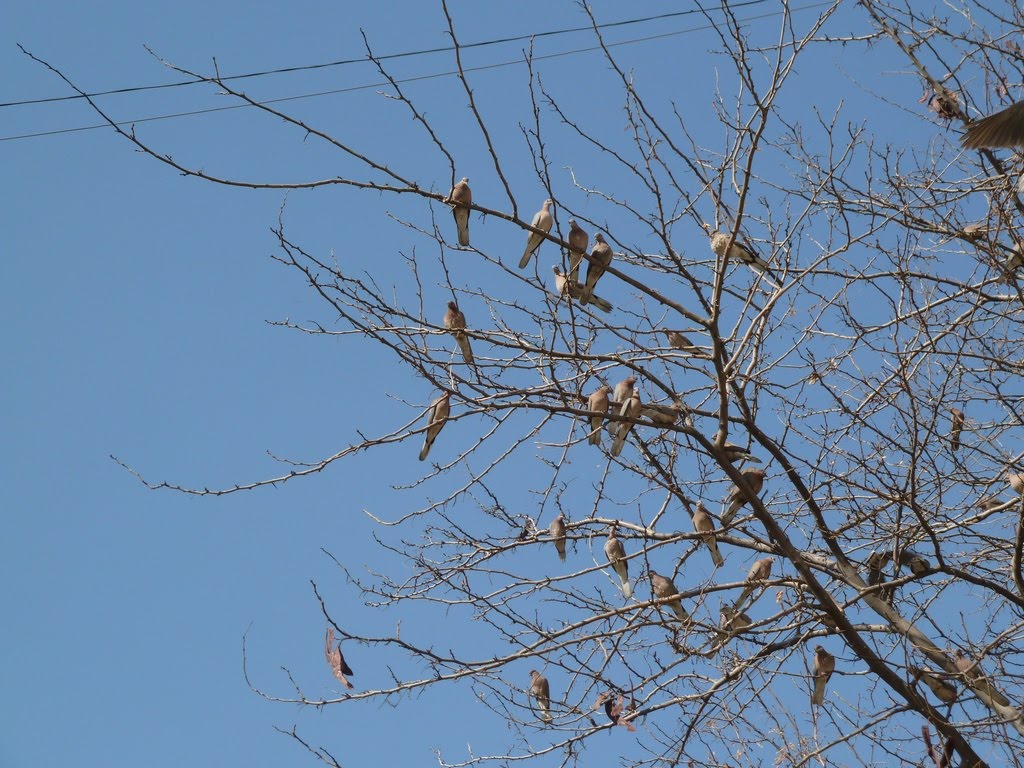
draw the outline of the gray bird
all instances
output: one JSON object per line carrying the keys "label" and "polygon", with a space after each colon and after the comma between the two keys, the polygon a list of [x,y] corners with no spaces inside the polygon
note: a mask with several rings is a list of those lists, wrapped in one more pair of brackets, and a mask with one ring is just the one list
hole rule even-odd
{"label": "gray bird", "polygon": [[347,676],[353,676],[354,673],[345,660],[340,648],[340,644],[335,645],[335,636],[333,627],[328,624],[325,640],[325,652],[326,658],[336,679],[349,689],[354,687],[352,683],[347,679]]}
{"label": "gray bird", "polygon": [[465,177],[453,187],[447,200],[452,208],[454,219],[457,227],[459,244],[465,246],[470,246],[469,230],[470,206],[472,202],[472,194],[468,183],[469,177]]}
{"label": "gray bird", "polygon": [[447,310],[443,320],[445,328],[453,332],[453,334],[461,350],[465,363],[473,368],[475,363],[468,335],[465,333],[466,323],[466,319],[464,314],[454,301],[449,301]]}
{"label": "gray bird", "polygon": [[531,696],[535,699],[541,712],[541,719],[546,723],[550,723],[552,720],[550,709],[550,687],[547,679],[535,670],[530,670],[531,682],[529,691]]}
{"label": "gray bird", "polygon": [[743,607],[748,598],[752,595],[755,589],[768,579],[771,573],[774,558],[769,556],[760,559],[754,562],[748,573],[745,586],[739,597],[734,604],[736,609]]}
{"label": "gray bird", "polygon": [[[738,510],[749,502],[743,490],[734,485],[727,500],[727,507],[721,518],[722,527],[728,527]],[[743,469],[741,474],[750,486],[754,494],[759,494],[762,489],[765,477],[765,470],[758,468]]]}
{"label": "gray bird", "polygon": [[591,430],[589,436],[590,444],[599,446],[601,442],[601,435],[602,425],[609,411],[609,394],[612,388],[607,385],[601,385],[588,397],[588,408],[593,414],[590,418],[590,424]]}
{"label": "gray bird", "polygon": [[951,445],[951,450],[955,452],[960,448],[960,436],[965,423],[965,415],[963,411],[957,408],[950,408],[951,420],[950,434],[949,437]]}
{"label": "gray bird", "polygon": [[[550,232],[553,224],[553,218],[550,212],[552,201],[549,199],[544,201],[542,208],[534,215],[531,225],[534,229],[540,230],[545,233]],[[528,241],[522,257],[519,264],[519,269],[525,269],[529,263],[530,259],[537,250],[545,238],[540,234],[532,231],[528,233]]]}
{"label": "gray bird", "polygon": [[613,252],[601,233],[596,233],[595,238],[595,244],[591,252],[591,260],[588,264],[585,282],[581,294],[580,301],[582,305],[586,305],[592,300],[593,292],[598,281],[603,275],[613,260]]}
{"label": "gray bird", "polygon": [[749,266],[756,274],[765,276],[765,280],[775,288],[779,288],[778,284],[769,279],[771,275],[768,264],[750,249],[735,240],[729,248],[730,236],[716,231],[710,235],[710,246],[712,251],[721,258],[726,257],[730,260],[739,261]]}
{"label": "gray bird", "polygon": [[1009,706],[1010,701],[990,684],[980,668],[979,662],[971,659],[958,649],[955,653],[954,665],[971,687],[984,693],[993,701],[1004,707]]}
{"label": "gray bird", "polygon": [[816,646],[813,664],[814,685],[811,700],[812,705],[822,705],[827,684],[835,669],[835,658],[821,646]]}
{"label": "gray bird", "polygon": [[904,549],[899,556],[899,562],[901,566],[909,568],[912,574],[917,575],[922,575],[926,573],[930,570],[930,563],[921,555],[909,549]]}
{"label": "gray bird", "polygon": [[999,112],[995,113],[970,124],[961,140],[963,146],[968,149],[1024,147],[1024,101],[1020,101]]}
{"label": "gray bird", "polygon": [[430,421],[428,425],[423,446],[419,455],[419,461],[425,460],[434,442],[448,420],[450,412],[449,393],[444,393],[432,403],[430,411]]}
{"label": "gray bird", "polygon": [[724,559],[720,553],[715,536],[712,532],[716,527],[708,511],[699,500],[695,508],[692,518],[693,525],[697,532],[702,534],[701,539],[707,546],[711,554],[712,559],[715,565],[719,567],[724,564]]}
{"label": "gray bird", "polygon": [[613,393],[612,398],[617,407],[621,409],[622,405],[632,396],[633,390],[637,380],[635,376],[631,375],[622,381],[616,384]]}
{"label": "gray bird", "polygon": [[589,244],[589,235],[580,227],[574,218],[569,220],[570,229],[567,239],[569,247],[570,258],[569,265],[569,277],[572,283],[579,284],[579,269]]}
{"label": "gray bird", "polygon": [[[556,291],[560,295],[572,299],[581,300],[583,290],[579,284],[569,279],[562,271],[561,267],[556,264],[553,267]],[[610,302],[595,294],[590,294],[588,303],[603,312],[608,313],[612,311],[614,307]]]}
{"label": "gray bird", "polygon": [[722,451],[726,454],[726,458],[732,463],[744,461],[748,461],[754,463],[761,463],[761,460],[753,455],[746,449],[738,445],[729,442],[725,442],[722,447]]}
{"label": "gray bird", "polygon": [[559,512],[549,525],[549,533],[555,544],[556,550],[561,561],[566,561],[566,528],[564,516]]}
{"label": "gray bird", "polygon": [[[611,455],[616,457],[620,455],[624,446],[626,439],[635,425],[633,421],[620,421],[617,425],[617,431],[610,451]],[[622,404],[619,414],[622,418],[635,419],[640,416],[642,410],[642,406],[638,391],[634,389],[629,399]]]}
{"label": "gray bird", "polygon": [[[679,595],[679,591],[670,578],[658,574],[652,570],[649,573],[652,585],[652,592],[656,598],[663,599]],[[683,609],[680,599],[675,599],[664,604],[669,606],[680,620],[685,623],[690,621],[689,614]]]}
{"label": "gray bird", "polygon": [[952,704],[958,699],[958,693],[957,688],[943,679],[933,671],[927,668],[923,669],[911,666],[907,669],[913,676],[913,681],[921,680],[929,687],[937,698],[942,702],[946,704]]}
{"label": "gray bird", "polygon": [[610,563],[621,581],[623,596],[628,600],[632,595],[632,587],[629,580],[628,571],[628,563],[623,545],[616,535],[617,526],[611,525],[609,531],[608,537],[604,546],[604,551]]}

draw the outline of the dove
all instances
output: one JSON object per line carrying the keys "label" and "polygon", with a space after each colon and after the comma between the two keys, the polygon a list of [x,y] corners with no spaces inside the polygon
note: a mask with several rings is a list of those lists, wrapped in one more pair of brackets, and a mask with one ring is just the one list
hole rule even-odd
{"label": "dove", "polygon": [[733,443],[727,442],[722,445],[722,451],[726,454],[726,458],[731,462],[746,461],[754,463],[761,463],[761,460],[751,454],[745,449]]}
{"label": "dove", "polygon": [[780,287],[769,278],[771,274],[767,263],[747,247],[734,240],[731,247],[729,247],[730,236],[716,231],[711,234],[710,245],[712,251],[721,258],[727,257],[729,260],[740,261],[746,264],[757,274],[765,276],[765,280],[775,288]]}
{"label": "dove", "polygon": [[971,659],[958,649],[955,653],[954,665],[971,687],[986,694],[989,699],[1004,707],[1009,706],[1009,700],[989,683],[980,669],[979,663]]}
{"label": "dove", "polygon": [[570,230],[567,239],[569,247],[570,258],[569,265],[570,266],[569,277],[572,283],[579,284],[579,269],[587,249],[589,242],[589,237],[585,231],[579,227],[575,219],[569,219]]}
{"label": "dove", "polygon": [[835,658],[821,646],[816,646],[813,667],[814,685],[811,700],[812,705],[822,705],[827,684],[835,669]]}
{"label": "dove", "polygon": [[919,554],[911,550],[907,549],[901,552],[899,556],[899,561],[900,565],[909,568],[914,575],[921,575],[926,573],[930,568],[930,563],[923,557]]}
{"label": "dove", "polygon": [[459,244],[465,246],[470,246],[469,229],[470,206],[472,202],[472,194],[468,183],[469,177],[465,177],[451,189],[448,201],[452,208],[453,214],[457,228]]}
{"label": "dove", "polygon": [[534,697],[541,711],[541,718],[545,723],[549,723],[553,720],[550,711],[550,687],[547,679],[535,670],[531,670],[529,674],[531,675],[530,695]]}
{"label": "dove", "polygon": [[606,418],[609,410],[609,394],[612,388],[607,385],[600,385],[596,391],[591,394],[588,400],[588,408],[593,414],[590,418],[590,422],[591,430],[589,436],[589,440],[590,444],[599,446],[601,443],[601,430],[604,419]]}
{"label": "dove", "polygon": [[[749,502],[741,488],[734,485],[727,500],[728,506],[721,518],[722,527],[728,527],[738,510]],[[741,473],[755,495],[760,493],[764,483],[765,471],[759,468],[743,469]]]}
{"label": "dove", "polygon": [[566,561],[566,528],[563,514],[559,512],[550,524],[549,529],[550,536],[554,541],[556,550],[561,561]]}
{"label": "dove", "polygon": [[[617,431],[610,452],[612,456],[620,456],[627,437],[634,426],[634,422],[630,421],[621,421],[617,423]],[[639,417],[642,409],[639,393],[634,389],[629,399],[623,403],[619,415],[626,418],[635,419]]]}
{"label": "dove", "polygon": [[432,403],[430,411],[430,421],[428,425],[423,446],[419,455],[419,461],[425,460],[436,438],[447,422],[450,412],[449,393],[444,393]]}
{"label": "dove", "polygon": [[1004,503],[997,498],[992,496],[984,496],[978,500],[975,506],[984,511],[989,511],[1002,505]]}
{"label": "dove", "polygon": [[610,563],[621,581],[623,596],[628,600],[632,595],[632,588],[628,576],[628,563],[622,543],[616,536],[617,526],[613,525],[609,529],[608,537],[604,546],[604,551]]}
{"label": "dove", "polygon": [[[546,233],[550,232],[553,222],[553,218],[550,212],[550,207],[553,202],[549,199],[544,201],[542,209],[535,214],[531,223],[531,226]],[[525,269],[529,263],[532,256],[537,250],[545,238],[536,232],[529,232],[527,245],[519,264],[519,269]]]}
{"label": "dove", "polygon": [[1004,472],[1004,476],[1013,491],[1018,494],[1024,494],[1024,474],[1012,472],[1009,468]]}
{"label": "dove", "polygon": [[967,149],[1000,148],[1019,147],[1024,146],[1024,101],[1020,101],[996,113],[969,124],[961,140],[962,145]]}
{"label": "dove", "polygon": [[950,408],[951,424],[949,437],[951,445],[951,450],[955,452],[959,449],[961,432],[965,422],[965,415],[963,411],[954,407]]}
{"label": "dove", "polygon": [[868,577],[867,581],[868,585],[875,585],[881,583],[884,579],[883,570],[888,563],[892,561],[892,555],[891,551],[885,550],[876,550],[871,553],[866,562],[868,570]]}
{"label": "dove", "polygon": [[958,696],[958,691],[954,686],[944,680],[932,670],[927,668],[923,669],[911,666],[907,669],[913,676],[914,681],[919,679],[924,681],[926,685],[930,688],[937,698],[944,703],[951,704],[957,700]]}
{"label": "dove", "polygon": [[[572,299],[580,299],[582,294],[582,290],[578,284],[570,281],[562,271],[560,265],[553,265],[553,270],[555,277],[555,284],[557,293]],[[611,312],[614,307],[611,303],[595,294],[591,294],[588,302],[598,309],[606,313]]]}
{"label": "dove", "polygon": [[664,329],[663,332],[666,337],[668,345],[673,349],[687,352],[692,354],[699,351],[690,339],[678,331],[674,330]]}
{"label": "dove", "polygon": [[449,301],[447,310],[444,316],[444,325],[446,329],[452,331],[461,350],[465,363],[471,367],[475,364],[468,335],[463,331],[466,327],[466,319],[464,314],[454,301]]}
{"label": "dove", "polygon": [[[665,577],[658,574],[652,570],[649,573],[652,585],[652,592],[656,598],[662,599],[676,596],[680,593],[670,578]],[[671,607],[678,619],[684,622],[689,622],[690,618],[688,613],[684,610],[679,599],[675,599],[664,604]]]}
{"label": "dove", "polygon": [[635,376],[631,375],[615,385],[612,398],[617,407],[621,409],[622,405],[631,397],[637,380]]}
{"label": "dove", "polygon": [[613,252],[601,233],[596,233],[595,238],[595,244],[591,252],[591,260],[588,264],[585,282],[580,299],[581,305],[587,305],[592,299],[594,289],[598,281],[610,265],[613,259]]}
{"label": "dove", "polygon": [[649,419],[656,424],[660,426],[670,426],[678,421],[684,407],[681,403],[673,403],[669,405],[646,405],[642,407],[641,412],[642,417]]}
{"label": "dove", "polygon": [[715,526],[709,513],[700,501],[698,501],[693,514],[692,519],[695,530],[699,533],[704,534],[701,538],[707,546],[710,551],[713,562],[717,566],[722,566],[724,563],[724,559],[720,553],[715,536],[712,532]]}
{"label": "dove", "polygon": [[732,636],[740,633],[751,626],[752,622],[748,614],[735,610],[732,606],[722,605],[720,611],[719,629],[716,633],[717,640],[711,650],[709,655],[713,656],[719,649],[725,645]]}
{"label": "dove", "polygon": [[734,605],[736,609],[741,608],[746,601],[760,583],[766,581],[769,577],[771,573],[774,558],[769,556],[758,560],[750,567],[746,581],[746,585]]}
{"label": "dove", "polygon": [[340,648],[340,643],[335,647],[335,639],[334,628],[328,625],[325,640],[325,652],[326,658],[336,679],[338,680],[349,689],[353,689],[353,685],[346,677],[351,676],[355,674],[345,660]]}

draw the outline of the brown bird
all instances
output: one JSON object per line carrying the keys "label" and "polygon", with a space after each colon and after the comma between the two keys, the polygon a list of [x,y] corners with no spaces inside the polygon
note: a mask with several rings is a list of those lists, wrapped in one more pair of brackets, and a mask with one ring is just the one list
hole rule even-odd
{"label": "brown bird", "polygon": [[349,689],[353,689],[353,685],[347,678],[347,676],[354,676],[352,669],[348,666],[340,649],[340,642],[336,647],[335,642],[334,628],[328,625],[325,640],[325,652],[326,658],[336,679]]}
{"label": "brown bird", "polygon": [[664,329],[662,332],[666,337],[668,345],[673,349],[684,351],[690,353],[696,353],[698,349],[689,338],[678,331],[674,330]]}
{"label": "brown bird", "polygon": [[631,375],[615,385],[614,391],[612,397],[615,404],[620,409],[625,402],[629,400],[632,395],[637,379],[635,376]]}
{"label": "brown bird", "polygon": [[735,609],[740,609],[757,587],[767,580],[771,573],[774,558],[769,556],[760,559],[754,562],[748,573],[745,586],[739,597],[734,603]]}
{"label": "brown bird", "polygon": [[[581,299],[583,290],[579,284],[569,279],[562,271],[560,266],[556,264],[553,267],[556,291],[560,295],[572,299]],[[612,311],[614,307],[611,303],[595,294],[589,296],[589,304],[602,311],[608,313]]]}
{"label": "brown bird", "polygon": [[[531,223],[532,227],[546,233],[550,232],[553,224],[553,218],[550,212],[552,201],[549,199],[544,201],[542,208],[535,215]],[[528,232],[528,240],[526,248],[519,264],[520,269],[526,268],[531,258],[544,240],[544,236],[536,232]]]}
{"label": "brown bird", "polygon": [[962,144],[966,149],[1003,148],[1024,146],[1024,101],[1020,101],[999,112],[995,113],[970,124],[961,140]]}
{"label": "brown bird", "polygon": [[724,559],[720,553],[715,536],[712,532],[716,527],[708,511],[699,500],[695,508],[692,518],[693,526],[697,532],[702,534],[701,539],[707,546],[710,551],[712,559],[715,565],[721,567],[724,563]]}
{"label": "brown bird", "polygon": [[470,246],[469,230],[470,206],[472,202],[472,194],[468,183],[469,177],[465,177],[451,189],[448,201],[452,208],[454,219],[457,227],[459,244],[465,246]]}
{"label": "brown bird", "polygon": [[951,445],[951,450],[955,452],[960,448],[960,437],[965,421],[965,415],[963,411],[954,407],[950,408],[951,420],[950,434],[949,437]]}
{"label": "brown bird", "polygon": [[[627,437],[634,426],[634,422],[630,421],[622,421],[617,424],[617,431],[610,452],[612,456],[620,456]],[[639,417],[642,409],[642,405],[638,392],[634,389],[629,399],[624,402],[620,410],[619,415],[624,418],[635,419]]]}
{"label": "brown bird", "polygon": [[591,430],[589,436],[589,440],[590,444],[599,446],[601,443],[601,433],[602,425],[609,411],[609,394],[611,391],[611,387],[607,385],[601,385],[590,396],[588,400],[588,410],[595,414],[590,417],[590,424]]}
{"label": "brown bird", "polygon": [[461,350],[465,363],[470,366],[474,366],[474,359],[468,335],[463,331],[466,327],[466,319],[464,314],[454,301],[449,301],[447,310],[444,316],[444,327],[452,332]]}
{"label": "brown bird", "polygon": [[434,442],[448,420],[450,412],[449,393],[444,393],[432,403],[430,411],[430,421],[428,425],[423,446],[419,455],[419,461],[425,460]]}
{"label": "brown bird", "polygon": [[[727,501],[728,506],[721,518],[722,527],[728,527],[738,510],[749,502],[743,490],[734,485]],[[762,489],[765,477],[765,470],[758,468],[743,469],[741,474],[750,486],[754,494],[759,494]]]}
{"label": "brown bird", "polygon": [[569,275],[570,280],[574,283],[579,284],[579,269],[589,244],[589,235],[580,227],[574,218],[569,220],[570,229],[567,240],[569,246],[570,258],[569,264],[570,268]]}
{"label": "brown bird", "polygon": [[722,451],[726,454],[726,458],[733,463],[741,461],[748,461],[754,463],[761,463],[761,460],[756,457],[740,446],[729,442],[725,442],[722,447]]}
{"label": "brown bird", "polygon": [[767,263],[746,246],[735,240],[729,248],[730,236],[716,231],[710,235],[710,246],[712,251],[721,258],[725,258],[728,253],[728,260],[739,261],[748,265],[756,274],[765,276],[765,281],[776,288],[781,287],[770,279],[771,274]]}
{"label": "brown bird", "polygon": [[912,574],[917,575],[922,575],[926,573],[930,570],[930,563],[921,555],[909,549],[904,549],[899,556],[899,562],[901,566],[909,568]]}
{"label": "brown bird", "polygon": [[531,682],[529,691],[536,701],[541,711],[541,718],[545,723],[549,723],[553,720],[550,711],[550,687],[547,679],[535,670],[530,670]]}
{"label": "brown bird", "polygon": [[580,301],[582,305],[586,305],[591,301],[594,289],[598,281],[603,275],[613,260],[613,252],[601,233],[596,233],[595,238],[595,244],[591,252],[591,260],[588,264],[585,283],[581,293]]}
{"label": "brown bird", "polygon": [[564,517],[561,512],[550,523],[549,530],[550,536],[554,541],[556,550],[561,561],[566,561],[566,527]]}
{"label": "brown bird", "polygon": [[813,665],[814,686],[811,701],[812,705],[822,705],[827,684],[835,669],[835,658],[821,646],[816,646]]}
{"label": "brown bird", "polygon": [[739,634],[752,625],[752,621],[746,613],[740,612],[727,605],[721,605],[720,613],[719,629],[716,633],[717,639],[709,654],[713,656],[722,647],[727,643],[732,636]]}
{"label": "brown bird", "polygon": [[997,498],[992,496],[984,496],[977,501],[976,507],[984,511],[989,511],[1000,506],[1004,503]]}
{"label": "brown bird", "polygon": [[958,699],[958,691],[954,686],[944,680],[933,671],[927,668],[923,669],[911,666],[907,669],[913,676],[913,681],[923,680],[939,700],[947,704],[952,704]]}
{"label": "brown bird", "polygon": [[1004,473],[1004,477],[1014,492],[1018,494],[1024,494],[1024,474],[1012,472],[1009,468]]}
{"label": "brown bird", "polygon": [[988,698],[1002,706],[1009,706],[1010,702],[1006,697],[992,686],[981,671],[979,662],[973,660],[966,656],[961,650],[957,649],[955,653],[954,665],[973,689],[984,692]]}
{"label": "brown bird", "polygon": [[632,595],[632,589],[628,574],[628,563],[623,545],[616,535],[617,526],[613,524],[609,529],[608,537],[604,546],[604,551],[610,563],[621,581],[623,596],[628,600]]}
{"label": "brown bird", "polygon": [[[652,570],[649,573],[652,585],[652,592],[656,598],[664,599],[679,595],[679,591],[670,578],[662,576]],[[677,599],[664,603],[671,607],[677,617],[683,622],[689,622],[690,618],[688,613],[684,610],[681,604],[681,600]]]}

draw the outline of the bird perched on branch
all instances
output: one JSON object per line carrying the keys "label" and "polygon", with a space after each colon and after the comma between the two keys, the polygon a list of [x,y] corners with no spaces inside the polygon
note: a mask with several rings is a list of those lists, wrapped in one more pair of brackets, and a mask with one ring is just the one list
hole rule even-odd
{"label": "bird perched on branch", "polygon": [[541,712],[541,718],[545,723],[549,723],[553,720],[550,711],[550,687],[547,679],[534,669],[530,671],[531,683],[529,691],[536,701]]}
{"label": "bird perched on branch", "polygon": [[470,246],[469,229],[470,206],[472,202],[472,194],[468,183],[469,177],[465,177],[452,188],[447,200],[452,208],[454,218],[457,228],[459,245]]}
{"label": "bird perched on branch", "polygon": [[814,684],[811,699],[811,705],[822,705],[827,684],[835,669],[835,658],[821,646],[816,646],[813,667]]}
{"label": "bird perched on branch", "polygon": [[585,283],[581,292],[580,301],[583,306],[587,305],[592,299],[594,289],[598,281],[610,265],[613,259],[613,252],[601,233],[596,233],[595,238],[595,244],[591,252],[591,260],[588,264]]}
{"label": "bird perched on branch", "polygon": [[[727,507],[721,518],[722,527],[728,527],[738,510],[749,502],[745,493],[739,486],[734,485],[727,500]],[[760,493],[763,487],[765,476],[765,470],[758,468],[743,469],[741,473],[755,495]]]}
{"label": "bird perched on branch", "polygon": [[[656,598],[664,599],[679,595],[679,591],[670,578],[660,575],[652,570],[649,573],[652,585],[652,592]],[[683,609],[680,599],[675,599],[666,603],[680,620],[685,623],[690,621],[689,614]]]}
{"label": "bird perched on branch", "polygon": [[566,527],[564,517],[560,511],[549,525],[549,533],[555,544],[556,550],[561,561],[566,561]]}
{"label": "bird perched on branch", "polygon": [[473,367],[475,363],[468,335],[465,333],[466,323],[466,319],[464,314],[454,301],[449,301],[447,310],[444,316],[444,325],[446,329],[452,331],[459,346],[466,364]]}
{"label": "bird perched on branch", "polygon": [[616,535],[617,526],[613,524],[609,529],[608,537],[604,547],[605,554],[620,580],[622,587],[623,596],[628,600],[632,595],[632,589],[628,574],[628,563],[623,545]]}
{"label": "bird perched on branch", "polygon": [[[634,421],[620,421],[617,425],[617,431],[610,452],[612,456],[620,456],[627,437],[635,425]],[[635,419],[639,417],[642,410],[642,406],[639,394],[634,388],[629,398],[622,404],[619,415],[627,419]]]}
{"label": "bird perched on branch", "polygon": [[569,278],[574,283],[579,283],[579,269],[589,244],[589,236],[583,229],[579,227],[575,219],[569,219],[570,230],[567,237],[567,241],[569,246]]}
{"label": "bird perched on branch", "polygon": [[921,680],[928,686],[939,700],[947,704],[952,704],[958,699],[958,693],[957,688],[944,680],[933,671],[927,668],[923,669],[911,666],[907,669],[912,675],[914,681]]}
{"label": "bird perched on branch", "polygon": [[715,526],[710,514],[699,500],[696,504],[692,519],[694,527],[697,532],[702,534],[701,539],[707,546],[711,554],[712,559],[715,565],[721,567],[724,563],[724,559],[720,553],[715,536],[712,532]]}
{"label": "bird perched on branch", "polygon": [[1009,700],[992,686],[980,669],[980,663],[967,657],[961,650],[957,649],[955,653],[954,666],[962,675],[972,688],[984,692],[991,700],[1004,707],[1009,706]]}
{"label": "bird perched on branch", "polygon": [[602,425],[609,411],[609,394],[612,388],[607,385],[601,385],[588,398],[588,409],[593,414],[590,418],[590,427],[589,440],[590,444],[599,446],[601,442],[601,433]]}
{"label": "bird perched on branch", "polygon": [[769,556],[755,561],[748,573],[745,586],[739,597],[734,604],[736,609],[740,609],[757,587],[767,580],[771,573],[774,558]]}
{"label": "bird perched on branch", "polygon": [[[583,292],[583,290],[579,284],[572,281],[563,273],[561,267],[555,263],[553,270],[555,277],[555,285],[557,294],[573,299],[581,300]],[[593,305],[596,308],[606,313],[611,312],[614,307],[611,303],[595,294],[590,294],[588,303]]]}
{"label": "bird perched on branch", "polygon": [[[544,201],[541,209],[534,215],[531,225],[534,229],[540,230],[545,233],[550,232],[553,224],[553,218],[550,212],[552,201],[548,199]],[[522,257],[519,264],[519,269],[525,269],[529,262],[532,256],[537,250],[545,238],[540,234],[532,231],[528,233],[528,241]]]}
{"label": "bird perched on branch", "polygon": [[963,146],[968,149],[1024,147],[1024,101],[1020,101],[1000,111],[972,123],[967,128],[961,140]]}
{"label": "bird perched on branch", "polygon": [[425,460],[434,442],[448,420],[450,413],[450,394],[445,392],[432,403],[430,411],[430,421],[427,428],[423,446],[419,455],[419,461]]}
{"label": "bird perched on branch", "polygon": [[757,274],[765,277],[765,281],[777,289],[781,287],[771,279],[772,276],[768,264],[756,254],[753,250],[734,239],[730,247],[730,236],[716,231],[711,233],[710,240],[710,248],[718,257],[741,262],[746,264]]}
{"label": "bird perched on branch", "polygon": [[334,628],[328,625],[325,640],[325,652],[326,658],[336,679],[337,679],[350,690],[355,686],[346,678],[355,674],[346,662],[340,648],[340,642],[336,647],[335,640]]}

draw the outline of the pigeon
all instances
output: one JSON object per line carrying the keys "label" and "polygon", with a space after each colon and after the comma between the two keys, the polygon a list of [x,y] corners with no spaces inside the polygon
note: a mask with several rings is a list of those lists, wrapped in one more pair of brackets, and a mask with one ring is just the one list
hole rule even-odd
{"label": "pigeon", "polygon": [[704,534],[701,538],[707,546],[710,551],[712,559],[715,565],[721,567],[724,563],[724,559],[720,553],[715,536],[712,532],[716,527],[709,513],[700,501],[698,501],[693,514],[692,519],[695,530],[699,533]]}
{"label": "pigeon", "polygon": [[[661,599],[677,596],[679,592],[670,578],[664,577],[651,570],[650,575],[652,586],[652,591],[655,597]],[[680,600],[676,599],[666,603],[674,612],[677,617],[684,622],[689,622],[690,618],[688,613],[683,609]]]}
{"label": "pigeon", "polygon": [[[542,209],[536,213],[531,223],[531,226],[546,233],[550,232],[553,223],[553,219],[550,211],[550,207],[553,202],[549,199],[544,201]],[[542,235],[535,232],[529,232],[527,245],[519,264],[519,269],[525,269],[529,262],[532,256],[537,250],[544,239]]]}
{"label": "pigeon", "polygon": [[594,289],[598,281],[610,265],[613,259],[613,252],[601,233],[596,233],[595,238],[595,244],[591,252],[591,260],[588,264],[585,282],[580,299],[581,305],[587,305],[592,299]]}
{"label": "pigeon", "polygon": [[430,421],[428,425],[425,438],[424,443],[419,455],[419,461],[425,460],[436,438],[447,422],[450,412],[450,406],[449,401],[450,395],[446,392],[432,403],[430,411]]}
{"label": "pigeon", "polygon": [[451,189],[448,201],[452,208],[453,214],[457,228],[459,244],[465,246],[470,246],[469,229],[470,206],[472,202],[472,194],[468,183],[469,177],[465,177]]}
{"label": "pigeon", "polygon": [[[722,527],[728,527],[735,515],[748,501],[744,492],[735,484],[728,498],[728,506],[721,519]],[[761,492],[765,478],[765,470],[758,468],[743,469],[741,474],[750,486],[755,495]]]}
{"label": "pigeon", "polygon": [[[573,299],[581,299],[582,294],[582,290],[578,283],[572,282],[562,271],[560,266],[556,264],[553,268],[555,279],[556,292],[560,295]],[[614,308],[612,304],[606,300],[595,294],[591,294],[589,298],[589,304],[602,311],[608,313]]]}
{"label": "pigeon", "polygon": [[706,357],[708,356],[686,336],[679,331],[667,329],[663,329],[662,333],[666,336],[667,342],[670,348],[684,352],[691,355]]}
{"label": "pigeon", "polygon": [[821,646],[816,646],[813,666],[814,686],[811,701],[812,705],[822,705],[827,684],[835,669],[835,658]]}
{"label": "pigeon", "polygon": [[569,265],[570,267],[569,276],[572,283],[579,284],[579,269],[587,249],[589,242],[589,237],[585,231],[579,227],[575,219],[569,219],[570,230],[567,239],[569,246],[570,258]]}
{"label": "pigeon", "polygon": [[970,124],[961,140],[962,145],[967,149],[1000,148],[1019,147],[1024,146],[1024,101],[1020,101],[1001,111],[981,119]]}
{"label": "pigeon", "polygon": [[717,653],[728,641],[733,636],[740,633],[752,625],[752,621],[746,613],[740,612],[727,605],[722,605],[720,611],[719,630],[715,632],[718,638],[708,655],[712,656]]}
{"label": "pigeon", "polygon": [[957,688],[943,679],[933,671],[927,668],[923,669],[911,666],[907,669],[913,676],[914,680],[922,679],[939,700],[946,704],[952,704],[958,699],[958,693]]}
{"label": "pigeon", "polygon": [[760,583],[766,581],[769,577],[771,573],[774,558],[769,556],[758,560],[750,567],[746,581],[746,585],[734,605],[737,609],[741,608]]}
{"label": "pigeon", "polygon": [[930,569],[930,563],[923,557],[919,554],[911,550],[907,549],[901,552],[899,556],[900,565],[909,568],[912,574],[917,575],[921,575],[927,573]]}
{"label": "pigeon", "polygon": [[[620,421],[617,425],[617,431],[610,451],[611,455],[616,457],[620,455],[624,446],[626,439],[634,426],[634,421]],[[634,389],[629,399],[622,404],[619,415],[629,419],[635,419],[640,416],[642,409],[639,393]]]}
{"label": "pigeon", "polygon": [[1004,472],[1004,476],[1013,491],[1018,494],[1024,494],[1024,474],[1012,472],[1009,468]]}
{"label": "pigeon", "polygon": [[541,718],[545,723],[549,723],[553,720],[550,711],[550,687],[547,679],[535,670],[530,670],[531,682],[529,691],[536,701],[541,711]]}
{"label": "pigeon", "polygon": [[556,550],[561,561],[566,561],[566,529],[564,517],[561,513],[558,513],[549,526],[549,531],[551,536],[554,541]]}
{"label": "pigeon", "polygon": [[954,407],[950,408],[951,420],[950,434],[949,437],[951,445],[951,450],[955,452],[959,449],[961,432],[965,422],[965,415],[963,411]]}
{"label": "pigeon", "polygon": [[601,430],[604,419],[606,418],[609,410],[609,394],[612,388],[607,385],[600,385],[596,391],[591,394],[588,400],[588,410],[594,413],[590,418],[590,424],[591,430],[589,434],[589,440],[590,444],[598,446],[601,444]]}
{"label": "pigeon", "polygon": [[716,231],[711,234],[710,245],[713,252],[721,258],[725,258],[727,253],[728,260],[740,261],[748,265],[756,274],[764,276],[766,281],[778,290],[779,285],[770,279],[771,274],[767,263],[747,247],[735,240],[729,248],[730,236]]}
{"label": "pigeon", "polygon": [[353,689],[353,685],[347,678],[347,676],[353,676],[354,673],[345,660],[340,648],[340,644],[335,645],[335,639],[334,628],[328,625],[325,640],[325,652],[326,658],[336,679],[349,689]]}
{"label": "pigeon", "polygon": [[959,648],[955,653],[954,665],[971,687],[984,692],[991,700],[1002,706],[1006,707],[1010,704],[1009,700],[989,683],[980,669],[979,663],[967,657]]}
{"label": "pigeon", "polygon": [[463,331],[466,327],[466,319],[464,314],[454,301],[449,301],[447,310],[444,316],[444,325],[446,329],[452,331],[461,350],[465,363],[471,367],[475,364],[468,335]]}
{"label": "pigeon", "polygon": [[637,380],[635,376],[631,375],[616,385],[612,396],[613,400],[621,410],[622,405],[631,397]]}
{"label": "pigeon", "polygon": [[731,462],[748,461],[754,463],[761,463],[761,460],[751,454],[741,446],[729,442],[725,442],[722,447],[722,451],[726,454],[726,458]]}
{"label": "pigeon", "polygon": [[632,595],[632,589],[628,575],[628,563],[622,543],[616,536],[617,527],[613,524],[610,528],[604,548],[605,553],[610,563],[621,581],[623,596],[628,600]]}

